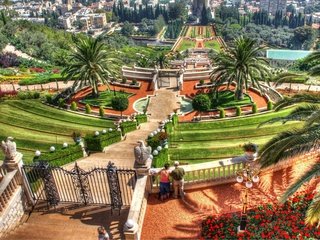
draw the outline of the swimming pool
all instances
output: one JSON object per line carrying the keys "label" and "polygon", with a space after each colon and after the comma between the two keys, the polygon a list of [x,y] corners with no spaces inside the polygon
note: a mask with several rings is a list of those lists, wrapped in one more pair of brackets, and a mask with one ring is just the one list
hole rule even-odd
{"label": "swimming pool", "polygon": [[288,50],[274,49],[270,49],[266,51],[266,54],[267,58],[271,59],[280,60],[288,60],[292,61],[296,60],[301,59],[309,55],[312,51],[296,50]]}

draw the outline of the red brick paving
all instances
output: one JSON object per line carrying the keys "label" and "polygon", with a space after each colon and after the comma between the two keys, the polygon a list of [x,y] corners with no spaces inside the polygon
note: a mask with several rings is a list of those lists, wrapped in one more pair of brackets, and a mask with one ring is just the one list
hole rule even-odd
{"label": "red brick paving", "polygon": [[[155,93],[154,92],[151,88],[151,82],[147,81],[139,80],[141,84],[140,89],[136,89],[128,87],[122,86],[118,86],[110,85],[110,90],[121,91],[119,90],[123,90],[126,92],[135,94],[133,96],[129,97],[129,106],[127,110],[123,111],[123,115],[130,115],[136,111],[133,109],[133,105],[136,100],[146,97],[148,95],[152,95]],[[77,93],[75,95],[71,100],[72,101],[70,102],[75,101],[78,103],[78,107],[85,107],[85,104],[80,103],[79,100],[80,100],[86,96],[91,93],[91,87],[89,87],[82,90],[81,90]],[[120,112],[111,109],[105,108],[105,114],[108,115],[108,114],[115,115],[120,115]],[[99,86],[99,91],[104,91],[108,90],[106,85],[101,85],[103,86]],[[99,107],[91,107],[93,111],[99,112]]]}
{"label": "red brick paving", "polygon": [[[211,90],[209,88],[197,89],[195,89],[196,84],[200,82],[197,80],[193,80],[191,81],[184,81],[183,85],[183,89],[184,90],[180,91],[180,95],[184,95],[189,98],[193,98],[196,95],[200,93],[207,93]],[[250,89],[246,92],[252,97],[253,101],[257,104],[258,109],[263,108],[267,106],[267,99],[256,92]],[[179,116],[179,121],[192,121],[195,116],[200,116],[200,114],[198,111],[193,111],[183,116]],[[220,113],[217,111],[212,111],[210,112],[202,113],[201,115],[204,116],[214,116]],[[235,113],[235,109],[230,109],[232,110],[226,110],[226,114],[228,115],[233,114]],[[241,107],[241,110],[244,111],[251,110],[251,107]],[[219,90],[223,90],[228,88],[224,85],[219,88]],[[236,86],[232,85],[231,84],[230,89],[230,90],[234,90]],[[209,80],[208,80],[204,82],[209,82]]]}
{"label": "red brick paving", "polygon": [[[170,199],[164,202],[160,202],[155,195],[151,195],[148,200],[148,205],[144,222],[141,239],[199,239],[201,221],[206,215],[219,214],[230,212],[237,212],[241,210],[242,206],[241,202],[243,186],[238,183],[233,184],[225,184],[191,191],[187,191],[186,200],[186,204],[182,200]],[[289,184],[315,162],[320,161],[319,154],[317,158],[309,157],[303,161],[297,161],[290,167],[275,172],[261,173],[261,180],[259,185],[252,188],[249,192],[249,208],[255,207],[261,204],[272,203],[277,203],[277,200],[287,188]],[[304,186],[304,188],[308,188],[314,190],[320,182],[319,178]]]}

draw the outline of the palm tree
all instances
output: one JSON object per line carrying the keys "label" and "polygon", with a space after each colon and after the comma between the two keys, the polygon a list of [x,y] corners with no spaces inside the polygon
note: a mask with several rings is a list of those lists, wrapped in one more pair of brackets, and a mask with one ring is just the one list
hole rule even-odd
{"label": "palm tree", "polygon": [[154,62],[155,60],[155,64],[158,65],[159,65],[160,69],[162,69],[167,66],[168,62],[168,60],[167,56],[165,52],[162,52],[156,56]]}
{"label": "palm tree", "polygon": [[[305,121],[305,126],[301,129],[296,129],[284,132],[276,136],[263,146],[259,160],[260,164],[264,168],[289,158],[307,153],[320,148],[320,106],[318,105],[320,102],[320,96],[304,95],[296,95],[293,97],[284,99],[277,104],[276,110],[282,109],[284,107],[297,103],[308,103],[303,105],[300,105],[296,108],[286,117],[273,119],[267,122],[270,122],[282,121],[284,123],[288,121]],[[283,195],[281,201],[283,202],[297,191],[303,184],[320,175],[320,163],[318,162],[311,167],[309,171],[305,172],[303,176],[296,180]],[[306,222],[309,224],[320,223],[320,193],[317,193],[309,207],[306,214]]]}
{"label": "palm tree", "polygon": [[259,81],[264,80],[269,76],[269,72],[268,63],[266,59],[261,56],[261,52],[264,48],[256,45],[256,41],[242,36],[234,40],[234,45],[227,48],[223,51],[217,54],[214,54],[213,59],[212,59],[216,66],[212,71],[210,77],[211,79],[220,84],[223,83],[227,83],[229,87],[232,82],[236,83],[235,97],[239,100],[243,99],[243,93],[249,86],[249,82],[253,86],[260,89]]}
{"label": "palm tree", "polygon": [[[316,60],[320,61],[320,51],[316,51],[312,53],[306,58],[306,61],[310,62],[312,61],[316,61]],[[320,64],[316,64],[315,66],[310,69],[310,74],[313,75],[320,75]]]}
{"label": "palm tree", "polygon": [[96,39],[91,38],[87,38],[78,40],[77,45],[73,51],[70,58],[69,64],[63,69],[62,74],[65,77],[66,81],[75,79],[73,86],[73,89],[80,88],[86,86],[92,86],[92,96],[99,96],[98,88],[98,84],[101,83],[106,84],[109,89],[108,78],[114,77],[118,75],[118,69],[117,60],[112,57],[112,53],[107,51],[104,45]]}

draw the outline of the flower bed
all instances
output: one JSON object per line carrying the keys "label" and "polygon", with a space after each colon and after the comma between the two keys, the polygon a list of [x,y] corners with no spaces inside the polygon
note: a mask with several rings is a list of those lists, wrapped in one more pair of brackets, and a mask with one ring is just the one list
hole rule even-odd
{"label": "flower bed", "polygon": [[209,216],[202,222],[201,239],[272,239],[307,239],[311,238],[318,239],[320,238],[320,229],[315,226],[306,225],[304,221],[306,210],[314,197],[314,193],[308,192],[299,193],[282,205],[275,205],[267,204],[248,211],[248,222],[246,231],[237,235],[237,228],[240,224],[240,213],[228,214],[217,216]]}

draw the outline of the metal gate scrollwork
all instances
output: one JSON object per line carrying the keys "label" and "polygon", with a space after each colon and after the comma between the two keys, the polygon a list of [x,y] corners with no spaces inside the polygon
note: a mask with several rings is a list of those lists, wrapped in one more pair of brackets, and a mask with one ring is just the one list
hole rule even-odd
{"label": "metal gate scrollwork", "polygon": [[121,207],[123,206],[119,181],[117,171],[116,165],[115,167],[114,164],[115,163],[109,162],[107,166],[107,174],[109,187],[111,199],[111,210],[118,209],[120,214]]}
{"label": "metal gate scrollwork", "polygon": [[90,203],[92,203],[92,196],[89,184],[88,177],[88,173],[82,169],[75,163],[75,167],[67,174],[70,174],[72,179],[73,184],[79,200],[79,202],[83,203],[86,205]]}
{"label": "metal gate scrollwork", "polygon": [[48,204],[51,206],[57,206],[60,201],[60,199],[56,185],[53,177],[52,174],[50,166],[47,162],[43,161],[40,161],[37,166],[37,169],[38,167],[40,177],[43,179],[44,186],[44,190]]}

